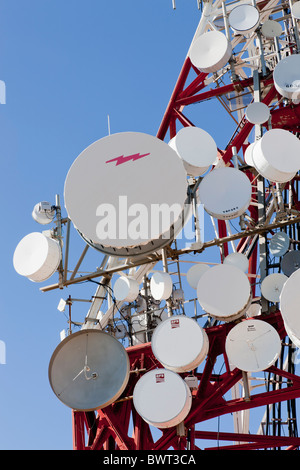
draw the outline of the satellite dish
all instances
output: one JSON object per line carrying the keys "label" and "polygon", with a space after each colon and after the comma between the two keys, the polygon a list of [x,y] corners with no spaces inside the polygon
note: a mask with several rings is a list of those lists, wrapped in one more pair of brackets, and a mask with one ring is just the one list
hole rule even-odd
{"label": "satellite dish", "polygon": [[256,143],[256,141],[254,142],[249,144],[246,149],[244,155],[244,157],[245,163],[249,165],[250,166],[254,167],[253,159],[252,154],[253,156],[253,149]]}
{"label": "satellite dish", "polygon": [[48,224],[52,222],[55,216],[55,210],[53,206],[48,202],[43,201],[36,204],[34,207],[32,214],[33,219],[38,223],[42,225],[44,225]]}
{"label": "satellite dish", "polygon": [[259,24],[259,11],[253,6],[247,4],[243,4],[234,8],[230,13],[228,19],[229,19],[229,23],[234,32],[241,34],[248,34],[255,30]]}
{"label": "satellite dish", "polygon": [[189,413],[192,403],[192,398],[190,390],[188,386],[182,378],[176,373],[170,370],[160,368],[152,370],[144,374],[138,381],[135,386],[133,393],[133,400],[134,406],[138,414],[149,424],[158,428],[169,428],[175,426],[183,421]]}
{"label": "satellite dish", "polygon": [[260,304],[256,303],[252,303],[249,307],[246,312],[246,316],[248,317],[252,317],[259,316],[261,313],[262,308]]}
{"label": "satellite dish", "polygon": [[293,17],[298,20],[300,19],[300,1],[298,1],[294,3],[291,7],[291,12]]}
{"label": "satellite dish", "polygon": [[268,39],[272,39],[278,37],[282,34],[282,29],[281,25],[277,21],[271,20],[266,20],[262,25],[261,29],[262,35]]}
{"label": "satellite dish", "polygon": [[230,364],[239,369],[248,372],[255,372],[265,370],[274,364],[280,355],[281,347],[281,341],[279,335],[273,326],[264,321],[256,319],[246,319],[232,328],[226,337],[225,348],[228,358]]}
{"label": "satellite dish", "polygon": [[182,160],[187,173],[189,175],[196,177],[205,173],[214,162],[216,160],[218,152],[217,146],[213,138],[205,131],[197,127],[184,127],[170,140],[169,144],[177,153]]}
{"label": "satellite dish", "polygon": [[184,290],[180,288],[176,288],[178,289],[174,289],[172,293],[172,299],[175,304],[179,304],[179,303],[184,301]]}
{"label": "satellite dish", "polygon": [[264,278],[261,284],[261,292],[265,299],[269,300],[271,302],[278,303],[279,301],[280,294],[284,284],[288,278],[287,276],[281,273],[273,273],[271,274],[270,274]]}
{"label": "satellite dish", "polygon": [[293,343],[297,348],[300,348],[300,338],[294,335],[286,323],[284,321],[284,326],[287,334]]}
{"label": "satellite dish", "polygon": [[251,288],[247,275],[235,266],[222,264],[213,267],[206,271],[200,278],[197,289],[197,296],[200,304],[204,311],[219,320],[226,321],[232,321],[242,316],[249,307],[251,300]]}
{"label": "satellite dish", "polygon": [[300,265],[300,252],[297,250],[292,250],[290,251],[284,255],[281,261],[281,268],[284,274],[289,277],[294,272],[299,269]]}
{"label": "satellite dish", "polygon": [[56,347],[49,364],[49,381],[55,395],[66,405],[75,410],[89,411],[106,407],[117,399],[125,389],[129,378],[129,359],[126,351],[120,342],[110,335],[102,331],[94,329],[84,329],[67,337]]}
{"label": "satellite dish", "polygon": [[197,287],[199,280],[203,273],[209,269],[209,265],[208,265],[201,263],[197,263],[190,267],[187,273],[187,281],[192,288],[197,289]]}
{"label": "satellite dish", "polygon": [[245,116],[246,118],[250,123],[260,125],[264,123],[268,120],[270,116],[270,112],[269,107],[265,104],[261,102],[252,102],[246,109]]}
{"label": "satellite dish", "polygon": [[235,266],[240,269],[244,272],[248,272],[248,268],[249,262],[248,258],[244,254],[236,252],[235,252],[226,256],[224,260],[224,264]]}
{"label": "satellite dish", "polygon": [[66,178],[64,192],[66,210],[75,227],[87,243],[100,251],[117,256],[134,256],[152,252],[166,245],[184,227],[183,217],[188,217],[191,212],[188,202],[186,173],[182,161],[174,150],[166,143],[155,137],[141,133],[125,132],[105,137],[93,143],[79,155],[72,165]]}
{"label": "satellite dish", "polygon": [[288,235],[284,232],[279,232],[275,233],[271,239],[269,245],[269,249],[272,255],[275,256],[280,257],[282,256],[288,251],[290,243],[290,239]]}
{"label": "satellite dish", "polygon": [[17,273],[28,278],[29,279],[34,282],[43,282],[52,276],[57,269],[61,260],[61,250],[59,242],[52,238],[46,236],[42,233],[37,232],[33,232],[23,238],[16,247],[13,258],[13,264]]}
{"label": "satellite dish", "polygon": [[296,173],[300,168],[300,161],[299,157],[300,149],[300,141],[295,135],[288,131],[280,128],[276,128],[268,131],[257,142],[253,149],[252,157],[254,165],[257,170],[262,176],[271,181],[280,183],[287,182],[294,177]]}
{"label": "satellite dish", "polygon": [[126,327],[124,323],[118,323],[115,327],[114,335],[116,339],[124,339],[127,335],[127,331]]}
{"label": "satellite dish", "polygon": [[280,309],[281,313],[286,329],[288,329],[290,333],[300,340],[300,328],[299,315],[300,295],[300,291],[299,287],[300,283],[300,269],[294,271],[291,275],[287,280],[282,289],[280,296]]}
{"label": "satellite dish", "polygon": [[127,276],[120,276],[116,281],[114,285],[114,294],[115,298],[119,301],[132,302],[136,299],[139,293],[139,285],[138,281],[131,277]]}
{"label": "satellite dish", "polygon": [[207,213],[218,219],[224,220],[234,218],[243,214],[247,209],[251,200],[252,187],[249,178],[241,171],[231,167],[215,168],[204,177],[199,186],[199,198]]}
{"label": "satellite dish", "polygon": [[156,358],[161,364],[165,368],[179,373],[191,371],[199,366],[205,358],[208,352],[209,346],[209,342],[208,337],[205,331],[196,321],[189,317],[182,315],[177,315],[168,318],[157,326],[154,331],[151,342],[152,351]]}
{"label": "satellite dish", "polygon": [[275,67],[273,72],[273,76],[274,84],[276,89],[282,96],[292,100],[296,100],[300,98],[300,54],[295,54],[286,57],[279,62]]}
{"label": "satellite dish", "polygon": [[156,300],[160,300],[167,299],[171,296],[173,287],[173,284],[171,276],[166,272],[155,272],[152,276],[150,282],[150,289],[152,297]]}
{"label": "satellite dish", "polygon": [[192,43],[189,56],[192,64],[204,73],[212,73],[217,71],[226,65],[231,56],[232,50],[230,43],[222,32],[216,31],[210,31],[201,35]]}

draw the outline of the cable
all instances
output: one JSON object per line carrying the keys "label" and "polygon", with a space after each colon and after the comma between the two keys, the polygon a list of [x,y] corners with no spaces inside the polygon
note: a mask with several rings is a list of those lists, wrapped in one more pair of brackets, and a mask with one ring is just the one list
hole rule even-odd
{"label": "cable", "polygon": [[[115,320],[115,316],[114,309],[116,308],[121,318],[127,323],[128,331],[128,335],[130,340],[131,346],[132,344],[132,339],[131,322],[125,317],[124,316],[118,307],[116,298],[115,297],[113,293],[113,289],[109,285],[89,279],[87,282],[91,282],[104,287],[106,290],[108,295],[108,293],[109,293],[113,302],[113,311],[112,316],[115,327],[117,328]],[[109,288],[110,292],[107,292]]]}

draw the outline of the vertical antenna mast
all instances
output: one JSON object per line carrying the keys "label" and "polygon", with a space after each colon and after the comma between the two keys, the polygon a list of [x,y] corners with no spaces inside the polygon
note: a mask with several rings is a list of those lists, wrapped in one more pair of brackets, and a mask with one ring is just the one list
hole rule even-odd
{"label": "vertical antenna mast", "polygon": [[107,115],[108,127],[108,135],[111,135],[110,121],[110,117],[111,116]]}

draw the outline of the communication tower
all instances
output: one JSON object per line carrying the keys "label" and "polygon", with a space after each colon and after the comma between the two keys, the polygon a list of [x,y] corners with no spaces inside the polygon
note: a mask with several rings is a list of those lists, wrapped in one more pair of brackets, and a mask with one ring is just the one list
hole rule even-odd
{"label": "communication tower", "polygon": [[[67,215],[63,216],[58,195],[54,205],[44,202],[35,205],[33,217],[40,224],[53,223],[55,228],[43,232],[33,232],[20,241],[13,256],[16,272],[35,282],[41,282],[57,274],[58,282],[40,288],[45,292],[72,286],[78,288],[85,282],[96,288],[83,322],[75,322],[72,315],[73,298],[61,299],[59,310],[69,306],[69,329],[62,337],[49,362],[49,382],[57,398],[72,409],[74,448],[99,450],[232,449],[298,449],[300,444],[297,427],[297,400],[300,396],[300,378],[297,372],[297,349],[300,344],[300,322],[298,317],[300,269],[299,238],[300,208],[299,199],[300,141],[300,2],[282,0],[234,1],[209,0],[197,3],[202,15],[156,136],[127,132],[106,136],[86,148],[75,160],[66,176],[64,202]],[[204,103],[213,101],[223,108],[236,128],[224,147],[196,122],[202,116]],[[69,265],[72,226],[82,240],[83,249],[74,266]],[[88,251],[92,251],[99,266],[84,274],[79,271]],[[233,423],[223,431],[214,424],[222,415]],[[186,239],[186,227],[192,227],[192,238]]]}

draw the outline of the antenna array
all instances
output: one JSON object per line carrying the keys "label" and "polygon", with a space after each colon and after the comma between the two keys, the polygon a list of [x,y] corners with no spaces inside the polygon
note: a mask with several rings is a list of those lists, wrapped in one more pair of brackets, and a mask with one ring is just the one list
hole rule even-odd
{"label": "antenna array", "polygon": [[[59,308],[70,307],[69,324],[81,329],[74,334],[70,329],[53,354],[49,368],[49,378],[54,393],[75,413],[74,447],[78,449],[196,449],[202,439],[220,439],[220,433],[201,431],[195,426],[210,419],[234,413],[234,433],[222,432],[222,440],[234,442],[225,449],[299,447],[295,402],[300,396],[300,381],[295,372],[294,350],[300,343],[300,333],[295,313],[298,304],[299,262],[300,79],[299,2],[266,0],[249,2],[211,0],[203,2],[203,13],[156,137],[134,132],[109,135],[92,144],[76,158],[66,177],[64,197],[66,216],[62,218],[58,195],[55,206],[42,202],[34,208],[34,219],[40,223],[56,223],[55,229],[25,237],[16,248],[14,264],[18,273],[39,283],[58,273],[58,282],[40,287],[43,292],[70,287],[78,289],[85,280],[97,286],[86,315],[79,323],[71,320],[71,308],[76,299],[60,302]],[[223,108],[235,128],[226,146],[186,118],[185,107],[213,99]],[[69,262],[71,251],[70,232],[72,225],[82,241],[83,250],[71,269]],[[79,271],[89,248],[102,257],[101,266],[84,274]],[[262,406],[267,410],[256,435],[250,433],[251,411]],[[286,405],[287,421],[273,405],[276,401]],[[163,436],[156,438],[153,428],[164,429]],[[134,423],[133,437],[129,437],[130,418]],[[92,431],[87,423],[97,423],[97,432]],[[285,421],[288,429],[284,438],[281,428]],[[62,244],[62,233],[66,226],[66,241]],[[37,251],[39,238],[44,247]],[[213,368],[220,363],[218,375]]]}

